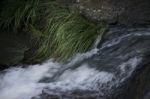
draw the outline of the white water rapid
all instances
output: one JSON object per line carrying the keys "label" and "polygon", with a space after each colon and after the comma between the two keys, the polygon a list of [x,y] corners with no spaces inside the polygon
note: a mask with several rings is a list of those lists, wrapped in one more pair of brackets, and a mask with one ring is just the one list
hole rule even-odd
{"label": "white water rapid", "polygon": [[[136,66],[140,60],[139,58],[135,57],[132,58],[125,63],[120,64],[119,69],[121,71],[120,76],[121,74],[120,78],[113,72],[106,71],[102,70],[97,70],[96,68],[92,68],[89,64],[84,63],[79,65],[78,67],[74,69],[70,69],[70,67],[74,66],[75,64],[80,62],[83,60],[93,56],[94,55],[98,54],[99,50],[95,47],[90,51],[82,54],[78,54],[70,60],[67,64],[63,65],[52,60],[47,61],[42,64],[34,65],[23,68],[21,66],[8,69],[3,72],[5,73],[1,73],[0,78],[0,99],[30,99],[35,96],[41,94],[43,89],[46,88],[50,89],[49,93],[53,93],[53,91],[51,90],[59,89],[60,93],[62,91],[67,91],[79,89],[84,90],[93,90],[101,92],[98,94],[103,94],[103,91],[100,89],[104,89],[107,88],[107,90],[111,89],[113,87],[112,86],[116,85],[117,86],[120,81],[122,81],[131,74]],[[45,83],[46,82],[41,82],[39,81],[45,77],[50,78],[51,78],[56,75],[59,71],[61,71],[64,70],[54,81],[49,82]],[[103,46],[107,47],[116,44],[116,42],[110,42],[110,43]],[[131,68],[127,70],[126,71],[126,66],[130,66]],[[96,41],[96,44],[98,44],[98,41]],[[123,75],[126,74],[128,75]]]}

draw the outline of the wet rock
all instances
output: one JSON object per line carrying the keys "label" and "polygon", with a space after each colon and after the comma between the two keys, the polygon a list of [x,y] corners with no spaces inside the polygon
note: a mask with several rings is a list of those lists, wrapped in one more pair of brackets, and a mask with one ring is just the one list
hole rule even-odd
{"label": "wet rock", "polygon": [[150,93],[149,95],[150,91],[150,65],[144,65],[146,66],[142,66],[144,67],[136,71],[135,75],[133,75],[129,81],[125,83],[123,89],[124,89],[121,93],[121,94],[117,96],[118,97],[113,99],[150,99]]}
{"label": "wet rock", "polygon": [[51,94],[52,93],[48,93],[43,91],[41,95],[36,97],[31,98],[34,99],[98,99],[96,98],[100,95],[97,94],[97,92],[85,90],[76,90],[74,91],[70,91],[63,93],[65,92],[62,92],[58,94],[57,92],[58,92],[60,91],[56,91],[56,93]]}
{"label": "wet rock", "polygon": [[[150,40],[149,42],[150,36],[150,29],[146,29],[146,32],[144,28],[138,29],[129,29],[127,32],[126,29],[120,29],[122,28],[115,30],[113,32],[113,30],[104,37],[106,41],[99,47],[101,50],[100,54],[99,55],[101,56],[94,56],[90,65],[92,66],[96,66],[98,68],[96,69],[104,70],[108,69],[109,71],[114,72],[118,75],[121,73],[116,71],[116,66],[122,67],[120,68],[123,69],[124,72],[129,72],[126,74],[122,76],[124,76],[128,75],[130,73],[129,71],[133,68],[132,66],[136,65],[135,69],[131,75],[117,88],[115,90],[107,99],[147,99],[149,98],[150,86],[150,66],[149,68],[150,60],[149,62],[150,56],[150,51],[148,50],[150,45]],[[138,63],[136,63],[136,60],[132,59],[134,57],[139,58]]]}
{"label": "wet rock", "polygon": [[81,11],[83,15],[87,17],[87,18],[97,22],[105,21],[111,24],[119,24],[128,26],[143,25],[150,24],[150,1],[148,0],[78,0],[78,7]]}
{"label": "wet rock", "polygon": [[[14,34],[12,33],[13,34],[9,33],[1,33],[0,36],[0,64],[1,66],[3,65],[4,67],[5,68],[4,64],[5,65],[13,65],[18,64],[22,61],[24,57],[24,53],[29,49],[28,45],[26,44],[29,39],[27,35]],[[0,67],[2,68],[4,68],[2,67]]]}

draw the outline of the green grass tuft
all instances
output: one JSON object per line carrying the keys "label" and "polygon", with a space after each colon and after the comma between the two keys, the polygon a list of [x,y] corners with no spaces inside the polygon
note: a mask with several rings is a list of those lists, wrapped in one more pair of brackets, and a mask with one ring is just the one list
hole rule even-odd
{"label": "green grass tuft", "polygon": [[0,21],[0,27],[6,28],[10,27],[10,28],[12,27],[16,29],[17,28],[30,22],[31,23],[32,23],[39,17],[38,14],[39,7],[38,9],[40,2],[40,0],[4,0],[1,5]]}
{"label": "green grass tuft", "polygon": [[2,7],[0,15],[0,26],[1,28],[10,29],[14,29],[16,30],[21,27],[22,28],[28,29],[32,36],[38,40],[38,49],[35,50],[33,54],[28,60],[31,61],[35,61],[39,62],[52,57],[56,58],[59,60],[65,60],[79,52],[81,53],[86,51],[90,48],[97,37],[98,35],[102,35],[104,33],[105,29],[105,28],[103,24],[95,24],[87,20],[82,16],[80,14],[76,9],[69,9],[69,7],[62,5],[57,3],[56,0],[6,0],[2,3]]}
{"label": "green grass tuft", "polygon": [[76,11],[71,11],[71,12],[67,9],[59,12],[59,13],[57,12],[48,18],[48,24],[44,35],[46,35],[43,39],[42,43],[35,55],[36,59],[42,60],[41,59],[43,58],[54,57],[60,60],[65,60],[79,52],[81,53],[87,51],[91,46],[97,37],[98,35],[102,35],[103,34],[105,29],[102,24],[95,24],[90,22],[84,18]]}

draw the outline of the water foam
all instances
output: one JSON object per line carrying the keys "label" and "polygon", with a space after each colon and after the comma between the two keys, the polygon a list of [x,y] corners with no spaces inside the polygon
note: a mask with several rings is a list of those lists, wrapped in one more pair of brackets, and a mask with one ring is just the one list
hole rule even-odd
{"label": "water foam", "polygon": [[30,99],[33,95],[37,95],[41,92],[42,88],[46,85],[38,83],[39,80],[45,76],[47,76],[49,70],[50,68],[52,72],[53,70],[53,68],[58,68],[59,66],[58,64],[51,61],[49,61],[45,63],[40,65],[29,66],[28,68],[14,68],[7,70],[5,74],[1,75],[0,90],[0,99]]}
{"label": "water foam", "polygon": [[[67,90],[80,89],[87,89],[91,87],[95,83],[96,83],[98,79],[101,83],[105,83],[111,81],[114,76],[113,74],[105,72],[104,71],[100,72],[96,70],[93,68],[87,67],[89,66],[85,64],[78,68],[74,70],[66,70],[55,82],[47,83],[39,83],[38,81],[44,77],[50,75],[50,76],[54,75],[53,74],[53,68],[56,72],[56,68],[59,69],[60,65],[51,61],[48,62],[44,63],[45,64],[31,66],[27,68],[14,68],[7,70],[7,72],[1,76],[0,89],[0,99],[28,99],[41,93],[44,88],[47,87],[51,89],[51,90],[59,88],[59,89],[63,91]],[[51,75],[50,74],[50,70],[51,72],[52,70]]]}

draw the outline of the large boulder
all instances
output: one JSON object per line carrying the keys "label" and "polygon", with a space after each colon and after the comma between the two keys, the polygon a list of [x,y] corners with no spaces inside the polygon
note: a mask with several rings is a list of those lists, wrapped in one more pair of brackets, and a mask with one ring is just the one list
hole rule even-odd
{"label": "large boulder", "polygon": [[116,23],[125,25],[129,26],[130,25],[141,25],[146,24],[144,25],[150,24],[150,0],[77,0],[79,8],[83,14],[85,16],[89,19],[96,21],[96,22],[105,21],[111,24],[116,24]]}

